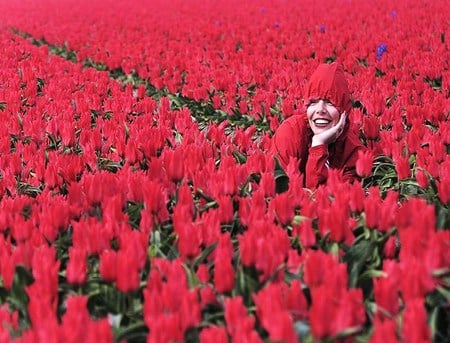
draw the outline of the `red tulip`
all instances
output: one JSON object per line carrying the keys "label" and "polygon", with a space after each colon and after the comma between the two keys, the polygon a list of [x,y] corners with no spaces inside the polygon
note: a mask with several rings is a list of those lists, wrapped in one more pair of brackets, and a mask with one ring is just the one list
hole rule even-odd
{"label": "red tulip", "polygon": [[[202,242],[201,232],[198,227],[191,222],[179,222],[178,220],[177,224],[174,224],[174,229],[178,236],[178,240],[177,244],[179,252],[183,259],[192,259],[199,255],[201,251],[200,247]],[[176,210],[174,214],[174,218],[176,217],[176,213],[183,209],[182,207]]]}
{"label": "red tulip", "polygon": [[429,185],[428,177],[426,173],[423,170],[419,169],[418,169],[415,174],[416,180],[420,187],[427,189]]}
{"label": "red tulip", "polygon": [[140,280],[139,273],[138,263],[136,255],[133,251],[127,250],[125,251],[121,249],[117,253],[116,262],[117,260],[117,272],[116,281],[117,289],[122,292],[125,293],[137,290],[139,287]]}
{"label": "red tulip", "polygon": [[99,273],[100,273],[101,278],[105,281],[115,281],[117,277],[117,254],[115,251],[111,250],[104,250],[100,255]]}
{"label": "red tulip", "polygon": [[225,310],[224,314],[227,325],[227,329],[233,341],[237,341],[238,337],[242,337],[254,331],[255,319],[253,316],[248,316],[247,310],[244,305],[242,297],[233,297],[225,300],[224,304]]}
{"label": "red tulip", "polygon": [[379,318],[389,318],[398,314],[399,308],[399,287],[390,276],[384,277],[373,280],[374,284],[374,295],[377,306],[377,310],[376,313]]}
{"label": "red tulip", "polygon": [[5,304],[0,306],[0,321],[3,325],[0,329],[0,338],[5,340],[9,339],[9,333],[6,329],[6,327],[12,328],[12,329],[16,330],[19,328],[18,317],[18,311],[14,311],[10,312],[8,304]]}
{"label": "red tulip", "polygon": [[87,342],[96,343],[94,342],[103,343],[107,343],[113,341],[113,331],[109,322],[108,318],[104,318],[94,321],[89,321],[88,326],[87,332],[88,332],[87,338]]}
{"label": "red tulip", "polygon": [[297,337],[293,328],[293,319],[289,312],[285,308],[282,297],[281,288],[280,284],[269,284],[268,286],[253,296],[255,303],[257,317],[263,327],[267,330],[272,341],[297,342]]}
{"label": "red tulip", "polygon": [[205,246],[209,246],[214,243],[218,241],[221,234],[220,216],[218,212],[213,210],[204,213],[196,220],[195,225],[200,232],[201,240]]}
{"label": "red tulip", "polygon": [[66,301],[66,311],[62,319],[61,332],[67,342],[79,342],[86,339],[87,333],[86,329],[90,322],[89,318],[89,314],[87,310],[87,297],[83,296],[71,296]]}
{"label": "red tulip", "polygon": [[403,341],[412,342],[412,343],[419,342],[429,342],[431,338],[430,330],[427,324],[427,314],[425,309],[424,300],[419,298],[406,302],[406,307],[403,313],[402,328],[402,337]]}
{"label": "red tulip", "polygon": [[13,284],[16,265],[10,253],[11,252],[6,251],[5,247],[3,246],[2,245],[2,250],[0,253],[0,274],[2,278],[3,284],[6,290],[10,290]]}
{"label": "red tulip", "polygon": [[314,288],[325,285],[333,279],[333,284],[334,292],[342,289],[346,289],[347,285],[347,274],[345,264],[339,264],[335,256],[327,254],[319,249],[318,251],[309,251],[306,260],[304,268],[304,278],[306,283],[310,288]]}
{"label": "red tulip", "polygon": [[293,233],[298,237],[299,237],[301,245],[305,248],[312,247],[316,245],[316,235],[312,227],[312,220],[308,219],[302,221],[299,225],[293,226]]}
{"label": "red tulip", "polygon": [[390,236],[385,243],[384,247],[383,248],[384,257],[387,258],[391,259],[395,258],[396,253],[398,250],[398,245],[399,245],[398,241],[398,237],[394,236]]}
{"label": "red tulip", "polygon": [[72,221],[71,225],[73,229],[72,238],[73,247],[84,249],[89,255],[98,254],[109,247],[110,242],[114,237],[114,233],[112,229],[112,226],[98,221],[98,219],[91,217],[81,220],[78,222]]}
{"label": "red tulip", "polygon": [[218,211],[220,217],[220,221],[222,224],[231,223],[232,223],[234,219],[234,215],[233,202],[230,196],[225,195],[221,195],[217,197]]}
{"label": "red tulip", "polygon": [[400,290],[405,303],[415,299],[423,299],[428,292],[432,292],[436,286],[436,281],[432,277],[430,272],[426,270],[425,265],[420,261],[409,259],[401,258],[401,268],[402,278],[400,281]]}
{"label": "red tulip", "polygon": [[330,235],[330,239],[336,242],[344,242],[348,245],[352,244],[355,238],[353,234],[352,230],[355,225],[353,218],[349,218],[348,207],[341,204],[336,204],[336,200],[333,205],[326,209],[320,210],[319,218],[319,230],[322,236],[325,236],[329,231]]}
{"label": "red tulip", "polygon": [[397,325],[395,321],[387,318],[383,319],[376,317],[374,320],[374,331],[370,339],[370,343],[394,343],[399,342],[396,332],[397,332]]}
{"label": "red tulip", "polygon": [[210,326],[203,329],[200,334],[200,342],[203,343],[228,343],[229,341],[227,333],[226,328],[222,326],[221,327],[217,326]]}
{"label": "red tulip", "polygon": [[37,230],[35,226],[31,220],[24,220],[23,216],[18,216],[14,221],[13,225],[11,225],[11,234],[13,238],[17,241],[22,242],[28,240],[31,236],[33,230]]}
{"label": "red tulip", "polygon": [[219,305],[218,301],[217,296],[212,286],[208,285],[209,286],[202,287],[199,291],[200,301],[200,305],[203,310],[207,305]]}
{"label": "red tulip", "polygon": [[167,201],[167,192],[159,182],[148,181],[142,185],[144,192],[144,202],[145,208],[143,212],[147,211],[152,214],[156,221],[163,222],[168,219],[169,215],[166,205]]}
{"label": "red tulip", "polygon": [[275,181],[273,173],[266,172],[261,174],[260,186],[266,197],[273,197],[275,194]]}
{"label": "red tulip", "polygon": [[284,297],[285,305],[288,311],[292,314],[294,321],[308,318],[307,317],[308,312],[307,305],[307,301],[303,293],[302,288],[300,281],[296,280],[291,283],[289,288],[285,286],[284,293]]}
{"label": "red tulip", "polygon": [[175,340],[182,340],[186,330],[199,324],[201,318],[197,292],[189,290],[187,284],[186,275],[179,259],[172,262],[160,259],[154,259],[146,289],[144,289],[144,308],[143,312],[145,324],[150,328],[150,334],[148,338],[151,342],[155,342]]}
{"label": "red tulip", "polygon": [[256,219],[263,217],[266,211],[266,207],[267,207],[263,190],[258,190],[253,192],[252,196],[247,197],[243,198],[239,198],[239,208],[238,212],[240,220],[243,225],[247,227]]}
{"label": "red tulip", "polygon": [[252,223],[249,230],[244,233],[241,237],[238,237],[240,254],[243,266],[255,266],[257,270],[261,272],[259,277],[261,281],[265,280],[274,275],[278,278],[282,278],[282,272],[279,267],[287,256],[289,249],[289,240],[286,231],[275,225],[267,226],[266,222],[260,220]]}
{"label": "red tulip", "polygon": [[396,156],[394,156],[395,167],[397,174],[399,180],[402,180],[407,179],[411,177],[411,170],[409,164],[408,157]]}
{"label": "red tulip", "polygon": [[66,278],[69,283],[81,285],[81,284],[85,283],[87,276],[87,255],[85,250],[78,248],[71,247],[69,250],[69,261],[67,265],[66,274]]}
{"label": "red tulip", "polygon": [[358,159],[356,163],[356,171],[359,176],[364,178],[370,176],[372,172],[372,167],[374,156],[373,151],[369,150],[362,152],[361,149],[358,153]]}
{"label": "red tulip", "polygon": [[284,192],[286,193],[276,194],[273,198],[269,204],[269,212],[274,215],[274,216],[280,225],[285,225],[290,224],[295,214],[293,201],[290,196],[288,192]]}
{"label": "red tulip", "polygon": [[235,272],[232,263],[233,252],[233,248],[231,240],[229,234],[222,234],[220,238],[217,246],[215,251],[214,268],[214,273],[213,277],[216,290],[220,293],[225,293],[230,291],[234,288],[235,278]]}
{"label": "red tulip", "polygon": [[147,253],[149,237],[148,233],[137,230],[132,230],[127,227],[122,230],[117,237],[119,245],[121,250],[127,251],[135,255],[138,268],[141,269],[145,266],[147,259]]}
{"label": "red tulip", "polygon": [[372,116],[368,116],[370,117],[363,117],[363,131],[366,139],[371,140],[376,140],[379,136],[379,122],[377,118]]}
{"label": "red tulip", "polygon": [[362,298],[362,291],[359,289],[353,289],[342,293],[338,296],[330,286],[321,286],[311,290],[312,304],[309,314],[310,316],[311,330],[315,338],[319,338],[332,337],[347,329],[361,326],[365,321],[365,313]]}
{"label": "red tulip", "polygon": [[354,212],[362,212],[364,209],[364,202],[365,192],[360,182],[354,182],[354,183],[350,185],[348,190],[349,202],[349,206],[351,211]]}
{"label": "red tulip", "polygon": [[450,201],[450,194],[449,177],[447,176],[443,181],[439,182],[437,182],[438,194],[440,199],[443,204],[448,204]]}
{"label": "red tulip", "polygon": [[56,252],[54,247],[49,247],[45,245],[41,245],[33,254],[32,263],[32,273],[35,281],[32,285],[36,291],[41,291],[45,294],[48,294],[52,299],[56,299],[58,288],[58,274],[60,263],[61,262],[56,260]]}
{"label": "red tulip", "polygon": [[161,156],[163,160],[163,164],[169,179],[173,182],[178,182],[182,180],[184,176],[184,161],[183,150],[180,148],[173,150],[165,150]]}

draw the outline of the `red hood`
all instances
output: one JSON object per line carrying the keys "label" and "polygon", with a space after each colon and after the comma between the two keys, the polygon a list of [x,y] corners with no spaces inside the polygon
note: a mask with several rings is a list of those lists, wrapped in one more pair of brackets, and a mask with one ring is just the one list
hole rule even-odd
{"label": "red hood", "polygon": [[306,88],[304,99],[306,106],[310,99],[329,99],[341,114],[346,110],[347,116],[351,110],[352,104],[347,81],[344,75],[344,71],[340,64],[335,62],[331,64],[320,64],[310,78]]}

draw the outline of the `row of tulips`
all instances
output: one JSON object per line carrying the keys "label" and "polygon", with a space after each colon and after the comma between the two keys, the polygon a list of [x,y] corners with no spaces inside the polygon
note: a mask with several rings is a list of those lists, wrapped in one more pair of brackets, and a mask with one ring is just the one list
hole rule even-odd
{"label": "row of tulips", "polygon": [[[287,341],[353,338],[412,342],[445,339],[448,304],[448,221],[448,156],[446,151],[448,126],[445,111],[445,90],[422,89],[423,103],[411,105],[417,112],[403,110],[403,121],[393,116],[392,108],[382,103],[376,117],[366,103],[354,112],[354,120],[361,120],[364,137],[372,148],[371,153],[360,158],[358,172],[365,177],[364,183],[344,184],[333,173],[327,185],[312,193],[302,188],[301,175],[289,167],[290,187],[287,193],[276,194],[273,158],[265,154],[270,140],[266,133],[254,141],[255,127],[237,129],[228,136],[227,121],[200,130],[187,107],[175,112],[168,97],[156,101],[128,85],[124,87],[101,72],[49,55],[46,47],[36,48],[16,35],[2,33],[1,113],[2,117],[1,170],[1,295],[2,337],[22,341],[96,340],[163,341]],[[423,112],[430,94],[438,105],[437,112]],[[393,158],[377,159],[371,172],[373,157],[381,152]],[[58,29],[49,29],[48,34],[59,34]],[[379,122],[385,128],[378,134]]]}

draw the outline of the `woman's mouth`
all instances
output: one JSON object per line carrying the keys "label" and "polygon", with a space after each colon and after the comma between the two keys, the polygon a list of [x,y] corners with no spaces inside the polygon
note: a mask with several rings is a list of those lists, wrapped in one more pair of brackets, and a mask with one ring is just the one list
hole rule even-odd
{"label": "woman's mouth", "polygon": [[324,127],[328,126],[331,122],[332,121],[324,118],[316,118],[318,119],[314,119],[313,121],[315,125],[315,126],[320,127]]}

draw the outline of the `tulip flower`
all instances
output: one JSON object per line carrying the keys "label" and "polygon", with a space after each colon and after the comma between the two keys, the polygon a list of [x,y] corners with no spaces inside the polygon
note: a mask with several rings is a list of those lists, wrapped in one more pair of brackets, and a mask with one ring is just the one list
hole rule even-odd
{"label": "tulip flower", "polygon": [[73,248],[69,248],[69,260],[66,271],[67,275],[66,276],[68,282],[79,285],[85,283],[87,276],[87,260],[86,251],[81,249],[71,247]]}
{"label": "tulip flower", "polygon": [[359,151],[358,155],[358,159],[356,163],[356,171],[359,176],[364,178],[370,176],[372,172],[372,166],[374,158],[374,155],[372,151],[368,150],[363,152]]}

